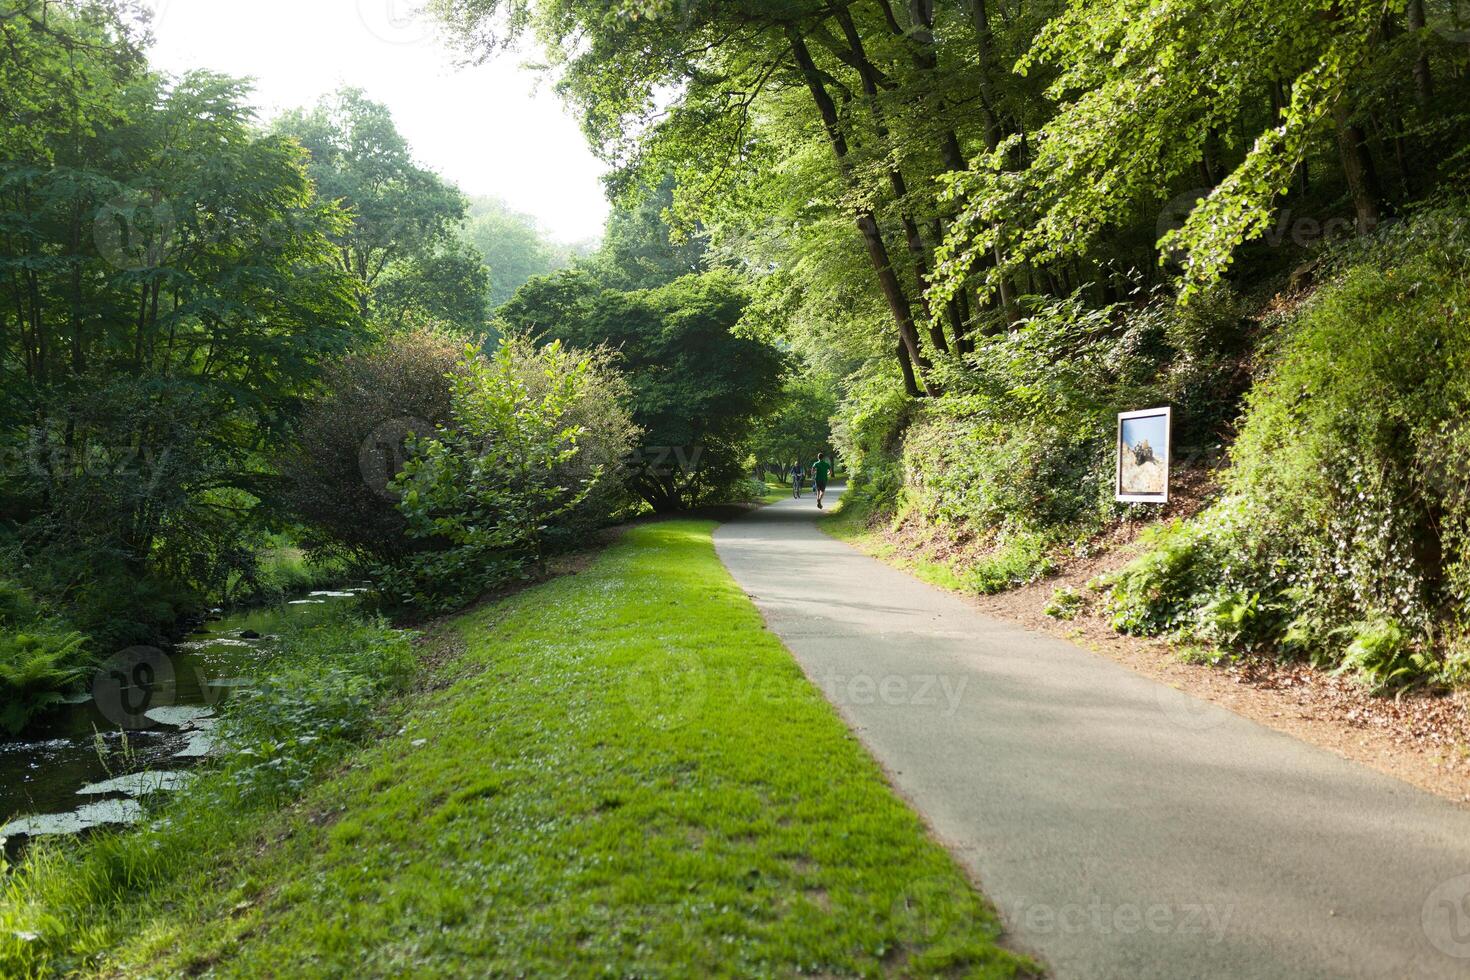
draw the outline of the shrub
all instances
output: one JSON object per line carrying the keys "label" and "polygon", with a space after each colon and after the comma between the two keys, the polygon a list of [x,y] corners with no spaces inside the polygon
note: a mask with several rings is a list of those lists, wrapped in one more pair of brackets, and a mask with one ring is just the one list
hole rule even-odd
{"label": "shrub", "polygon": [[450,380],[464,356],[464,337],[433,327],[421,326],[388,336],[372,348],[351,354],[326,369],[321,395],[310,403],[302,418],[294,449],[281,461],[286,506],[316,533],[308,543],[320,548],[334,547],[359,555],[387,561],[424,546],[407,535],[407,524],[387,486],[403,467],[405,439],[413,435],[427,436],[450,418]]}
{"label": "shrub", "polygon": [[520,575],[526,567],[540,563],[553,539],[548,531],[558,523],[569,526],[595,519],[608,502],[620,499],[621,466],[637,433],[621,403],[626,390],[604,355],[574,352],[556,343],[540,348],[524,337],[506,339],[493,358],[466,357],[453,380],[450,422],[433,436],[415,440],[401,475],[394,482],[409,535],[433,545],[378,570],[386,593],[406,605],[439,608],[450,607]]}
{"label": "shrub", "polygon": [[1039,534],[1014,533],[1004,537],[995,549],[966,571],[964,578],[966,588],[981,594],[992,594],[1034,582],[1055,570],[1055,564],[1048,553],[1048,540]]}
{"label": "shrub", "polygon": [[[1166,296],[1090,310],[1078,297],[1038,305],[1014,330],[984,339],[963,365],[940,366],[946,396],[923,404],[904,434],[902,448],[903,499],[899,507],[914,510],[931,522],[962,526],[974,531],[1024,532],[1057,540],[1088,536],[1125,512],[1113,499],[1115,414],[1122,410],[1163,402],[1174,406],[1174,450],[1177,461],[1215,443],[1218,431],[1234,413],[1245,380],[1239,363],[1251,337],[1238,297],[1223,288],[1182,309]],[[906,418],[889,411],[883,418]]]}
{"label": "shrub", "polygon": [[255,802],[297,794],[309,784],[309,778],[371,728],[385,694],[404,686],[416,666],[409,633],[391,629],[383,620],[358,618],[350,609],[337,608],[312,617],[283,618],[276,630],[276,669],[253,688],[246,689],[226,703],[220,737],[233,754],[228,765],[235,792]]}
{"label": "shrub", "polygon": [[1052,618],[1069,621],[1075,618],[1084,606],[1084,597],[1071,587],[1062,587],[1055,590],[1051,598],[1043,610],[1044,614]]}
{"label": "shrub", "polygon": [[1409,635],[1398,623],[1386,617],[1376,617],[1370,620],[1353,623],[1341,631],[1350,638],[1336,673],[1352,673],[1376,687],[1385,688],[1422,675],[1431,665],[1411,648]]}
{"label": "shrub", "polygon": [[40,606],[28,590],[19,584],[8,579],[0,579],[0,628],[21,626],[35,621],[41,614]]}

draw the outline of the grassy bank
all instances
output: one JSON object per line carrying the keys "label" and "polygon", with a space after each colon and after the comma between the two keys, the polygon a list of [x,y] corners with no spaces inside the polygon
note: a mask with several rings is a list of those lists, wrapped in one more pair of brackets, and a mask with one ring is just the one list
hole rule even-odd
{"label": "grassy bank", "polygon": [[[677,521],[637,527],[584,571],[486,606],[452,623],[456,638],[382,737],[282,813],[243,818],[183,860],[177,874],[119,907],[69,922],[78,949],[105,928],[105,972],[142,976],[214,970],[225,975],[699,974],[962,974],[1006,977],[1026,970],[1024,961],[996,945],[996,918],[800,671],[717,561],[708,522]],[[45,873],[64,878],[69,865],[59,857]]]}
{"label": "grassy bank", "polygon": [[860,504],[855,505],[844,499],[838,505],[832,517],[819,525],[823,531],[882,561],[908,572],[926,583],[958,592],[988,594],[1003,591],[1044,576],[1055,568],[1046,550],[1032,537],[1018,536],[994,548],[978,559],[964,550],[931,557],[920,551],[904,551],[881,530],[893,521]]}

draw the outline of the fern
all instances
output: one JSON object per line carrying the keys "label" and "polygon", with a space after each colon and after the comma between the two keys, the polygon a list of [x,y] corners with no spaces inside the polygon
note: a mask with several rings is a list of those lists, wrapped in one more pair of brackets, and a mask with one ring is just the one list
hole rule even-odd
{"label": "fern", "polygon": [[81,633],[55,633],[31,632],[0,635],[0,727],[13,734],[18,732],[37,714],[61,700],[62,692],[77,682],[84,672],[83,654],[87,639]]}

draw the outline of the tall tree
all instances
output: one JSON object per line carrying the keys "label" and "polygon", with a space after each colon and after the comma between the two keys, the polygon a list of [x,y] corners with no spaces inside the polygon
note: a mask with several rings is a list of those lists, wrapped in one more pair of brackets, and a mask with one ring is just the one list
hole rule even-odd
{"label": "tall tree", "polygon": [[119,566],[135,577],[161,570],[190,583],[207,582],[235,560],[243,511],[271,493],[272,475],[260,460],[283,440],[322,363],[357,334],[350,279],[332,264],[332,238],[347,227],[343,214],[314,196],[301,150],[290,140],[257,130],[244,82],[202,72],[169,79],[147,72],[118,5],[46,5],[43,20],[15,16],[0,23],[6,39],[0,72],[29,84],[3,87],[0,114],[0,325],[5,380],[0,447],[32,460],[5,486],[0,518],[35,561],[86,555],[69,573],[85,578]]}
{"label": "tall tree", "polygon": [[360,89],[346,88],[326,97],[314,109],[289,111],[276,121],[273,131],[298,141],[310,155],[309,172],[321,198],[338,203],[352,218],[351,226],[335,237],[338,265],[357,279],[359,310],[363,316],[371,311],[371,296],[384,272],[396,261],[430,255],[450,238],[465,215],[467,203],[457,189],[414,161],[408,144],[397,130],[386,106],[368,99]]}
{"label": "tall tree", "polygon": [[489,304],[491,311],[507,302],[521,286],[532,278],[547,275],[569,265],[578,252],[577,248],[553,243],[530,216],[516,212],[498,198],[480,197],[470,201],[462,237],[480,254],[487,268],[490,281]]}

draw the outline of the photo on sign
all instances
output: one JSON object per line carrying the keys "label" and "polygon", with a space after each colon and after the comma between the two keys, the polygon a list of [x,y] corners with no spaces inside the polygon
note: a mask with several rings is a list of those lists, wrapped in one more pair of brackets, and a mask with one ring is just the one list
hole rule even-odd
{"label": "photo on sign", "polygon": [[1120,414],[1118,428],[1118,455],[1116,499],[1125,502],[1167,502],[1169,489],[1170,449],[1170,409],[1162,408]]}

